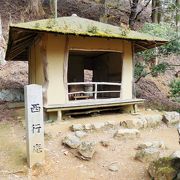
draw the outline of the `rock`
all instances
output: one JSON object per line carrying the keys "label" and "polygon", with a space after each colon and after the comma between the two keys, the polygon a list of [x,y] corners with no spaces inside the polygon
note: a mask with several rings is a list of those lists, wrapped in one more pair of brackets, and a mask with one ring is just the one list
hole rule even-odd
{"label": "rock", "polygon": [[160,125],[161,121],[162,123],[163,116],[159,114],[155,114],[151,115],[147,115],[143,117],[146,119],[147,123],[147,127],[155,127],[159,125]]}
{"label": "rock", "polygon": [[104,128],[105,124],[104,122],[96,122],[92,124],[93,130],[102,130]]}
{"label": "rock", "polygon": [[165,158],[161,158],[155,161],[151,162],[148,168],[148,171],[152,179],[157,180],[170,180],[174,179],[174,178],[176,175],[176,171],[172,164],[172,159],[168,157],[163,157]]}
{"label": "rock", "polygon": [[93,128],[92,124],[85,124],[84,127],[85,130],[92,130]]}
{"label": "rock", "polygon": [[137,118],[133,119],[132,119],[121,122],[121,126],[128,128],[135,128],[139,129],[143,128],[143,121],[141,119]]}
{"label": "rock", "polygon": [[167,124],[173,124],[171,125],[176,124],[180,122],[180,113],[172,111],[173,112],[165,112],[163,116],[163,122]]}
{"label": "rock", "polygon": [[84,128],[82,124],[75,124],[71,126],[72,131],[80,131],[84,130]]}
{"label": "rock", "polygon": [[105,124],[105,128],[110,129],[112,129],[118,126],[119,126],[119,122],[113,121],[106,121]]}
{"label": "rock", "polygon": [[63,144],[68,145],[66,146],[70,146],[69,147],[74,149],[79,147],[81,143],[80,139],[76,136],[71,134],[70,134],[66,136],[65,136],[63,140],[62,139]]}
{"label": "rock", "polygon": [[176,151],[170,155],[171,158],[176,159],[180,159],[180,151]]}
{"label": "rock", "polygon": [[117,172],[119,169],[117,165],[118,164],[111,164],[108,168],[110,171]]}
{"label": "rock", "polygon": [[66,155],[67,156],[69,152],[70,151],[64,151],[64,155]]}
{"label": "rock", "polygon": [[140,161],[143,162],[150,162],[158,159],[160,155],[160,153],[159,149],[155,148],[145,148],[147,149],[138,150],[135,156],[135,159]]}
{"label": "rock", "polygon": [[139,150],[149,148],[154,148],[165,149],[166,147],[163,141],[154,141],[150,142],[145,142],[138,145],[137,148]]}
{"label": "rock", "polygon": [[87,134],[87,133],[83,131],[76,131],[75,134],[77,137],[82,138],[88,135]]}
{"label": "rock", "polygon": [[130,138],[131,139],[140,137],[140,132],[136,129],[120,129],[114,134],[114,138],[121,140]]}
{"label": "rock", "polygon": [[106,140],[102,140],[101,142],[100,140],[101,145],[105,147],[106,147],[110,146],[110,142]]}
{"label": "rock", "polygon": [[81,155],[83,159],[88,160],[90,160],[93,156],[95,152],[95,142],[82,142],[78,148],[78,151],[80,155]]}
{"label": "rock", "polygon": [[128,128],[135,128],[140,129],[150,127],[155,127],[159,125],[162,121],[162,115],[158,114],[153,114],[155,115],[144,115],[138,116],[132,119],[131,119],[121,122],[121,126]]}

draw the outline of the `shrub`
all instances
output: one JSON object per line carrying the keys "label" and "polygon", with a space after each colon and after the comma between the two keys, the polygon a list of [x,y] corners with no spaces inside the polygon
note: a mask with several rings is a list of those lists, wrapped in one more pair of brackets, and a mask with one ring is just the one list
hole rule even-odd
{"label": "shrub", "polygon": [[138,55],[144,56],[143,57],[145,61],[148,61],[155,58],[156,56],[160,54],[164,55],[175,54],[180,54],[180,40],[178,37],[174,26],[171,25],[166,23],[155,24],[151,23],[145,23],[145,24],[141,30],[140,31],[144,33],[147,33],[154,36],[161,37],[161,38],[169,40],[169,43],[166,44],[160,47],[158,47],[158,52],[156,52],[155,48],[153,49],[147,50],[143,52],[138,53]]}
{"label": "shrub", "polygon": [[170,88],[171,96],[177,100],[180,101],[180,78],[178,79],[174,79],[170,84]]}

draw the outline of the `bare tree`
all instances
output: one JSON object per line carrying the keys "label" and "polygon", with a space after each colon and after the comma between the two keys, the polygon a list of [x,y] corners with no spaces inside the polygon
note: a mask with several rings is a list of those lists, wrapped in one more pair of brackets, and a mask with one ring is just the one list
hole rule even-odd
{"label": "bare tree", "polygon": [[152,0],[152,12],[151,16],[153,24],[154,23],[160,23],[162,20],[162,4],[161,0]]}
{"label": "bare tree", "polygon": [[45,13],[44,12],[42,4],[42,0],[27,0],[28,6],[27,7],[27,11],[30,15],[31,13],[31,16],[39,17],[44,16]]}
{"label": "bare tree", "polygon": [[132,29],[134,29],[134,26],[137,19],[140,14],[144,11],[146,7],[150,4],[151,0],[148,0],[140,9],[139,11],[138,9],[138,5],[140,4],[139,0],[132,0],[132,1],[130,0],[130,6],[131,10],[129,18],[129,27]]}

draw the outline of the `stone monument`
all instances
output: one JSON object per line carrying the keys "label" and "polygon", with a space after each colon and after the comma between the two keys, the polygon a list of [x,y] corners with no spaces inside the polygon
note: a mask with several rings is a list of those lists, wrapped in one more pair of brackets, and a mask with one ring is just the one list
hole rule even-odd
{"label": "stone monument", "polygon": [[38,163],[39,164],[43,164],[44,162],[44,130],[43,111],[43,107],[42,86],[33,84],[32,85],[28,85],[24,87],[25,110],[26,128],[26,133],[27,153],[27,159],[28,165],[30,168],[34,165]]}

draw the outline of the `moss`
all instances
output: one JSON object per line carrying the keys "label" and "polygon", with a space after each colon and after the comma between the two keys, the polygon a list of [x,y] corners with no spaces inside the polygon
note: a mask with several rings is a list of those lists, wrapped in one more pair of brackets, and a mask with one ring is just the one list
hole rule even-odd
{"label": "moss", "polygon": [[160,159],[151,163],[150,166],[152,168],[148,168],[152,170],[153,168],[153,174],[155,179],[156,176],[156,179],[162,179],[162,176],[164,180],[165,179],[169,180],[173,178],[173,176],[174,178],[176,174],[176,170],[174,166],[173,165],[173,159],[169,157],[163,157],[165,158],[160,158]]}
{"label": "moss", "polygon": [[89,33],[96,34],[97,34],[98,28],[95,26],[88,26],[87,32],[88,31]]}
{"label": "moss", "polygon": [[157,172],[159,174],[169,174],[176,173],[176,170],[174,168],[170,167],[161,167],[163,168],[159,168]]}
{"label": "moss", "polygon": [[129,30],[128,31],[124,28],[111,25],[83,18],[78,17],[74,17],[70,16],[72,17],[62,17],[55,19],[47,19],[16,24],[17,25],[12,25],[11,27],[24,29],[28,29],[37,31],[58,32],[56,33],[71,34],[82,35],[106,37],[118,38],[123,39],[123,38],[128,39],[140,40],[155,41],[167,42],[167,40],[152,36],[147,34],[141,33],[135,31]]}

